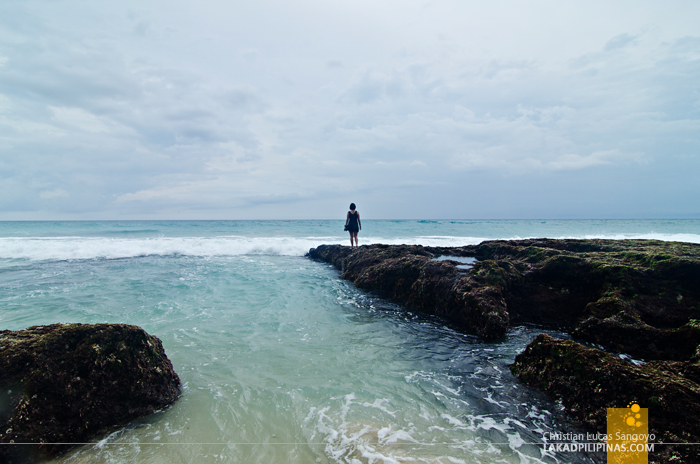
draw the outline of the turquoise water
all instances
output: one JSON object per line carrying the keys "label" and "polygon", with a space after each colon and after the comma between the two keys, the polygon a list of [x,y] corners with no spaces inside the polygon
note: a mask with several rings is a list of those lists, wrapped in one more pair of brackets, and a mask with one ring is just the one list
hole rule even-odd
{"label": "turquoise water", "polygon": [[[183,396],[173,406],[103,437],[104,445],[78,448],[56,460],[63,463],[122,462],[175,463],[183,462],[348,463],[415,462],[445,463],[594,462],[598,457],[575,453],[549,454],[532,445],[498,445],[489,443],[541,442],[545,433],[573,431],[557,405],[516,381],[506,367],[540,330],[535,327],[518,327],[503,340],[492,344],[452,330],[438,319],[418,316],[360,291],[338,277],[338,272],[328,265],[308,260],[303,255],[312,245],[347,242],[340,221],[129,221],[121,222],[0,222],[0,329],[15,329],[58,322],[115,322],[136,324],[160,338],[183,383]],[[474,243],[487,238],[566,237],[651,238],[700,242],[700,221],[364,221],[359,241],[453,246]],[[109,445],[109,443],[230,443],[225,445],[189,444]]]}

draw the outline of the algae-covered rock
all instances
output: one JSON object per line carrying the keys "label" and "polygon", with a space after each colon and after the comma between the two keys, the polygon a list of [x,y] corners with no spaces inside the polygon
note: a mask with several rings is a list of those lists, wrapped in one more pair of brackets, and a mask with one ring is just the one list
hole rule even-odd
{"label": "algae-covered rock", "polygon": [[[165,353],[160,340],[135,326],[120,324],[55,324],[47,326],[36,326],[17,331],[0,331],[0,443],[75,443],[86,442],[99,433],[160,409],[174,402],[179,395],[180,381]],[[71,445],[0,445],[0,462],[25,462],[63,451]]]}
{"label": "algae-covered rock", "polygon": [[[309,257],[331,263],[343,271],[341,277],[350,280],[358,287],[394,299],[412,309],[441,316],[461,328],[489,339],[502,337],[512,324],[534,323],[570,331],[577,338],[641,359],[663,359],[686,360],[695,355],[700,344],[700,328],[688,323],[700,318],[700,245],[648,240],[576,240],[530,239],[513,241],[485,241],[478,245],[451,248],[398,245],[370,245],[353,249],[338,245],[323,245],[309,251]],[[434,261],[439,256],[472,257],[479,259],[469,271],[459,269],[457,260]]]}
{"label": "algae-covered rock", "polygon": [[[476,263],[473,274],[467,275],[455,266],[461,264],[453,261],[436,261],[432,259],[440,255],[439,249],[404,245],[371,245],[353,249],[335,245],[322,245],[309,251],[309,257],[331,263],[343,271],[340,277],[350,280],[359,288],[377,293],[382,296],[392,298],[416,310],[444,317],[460,328],[476,333],[486,339],[493,339],[505,336],[509,320],[501,285],[511,270],[506,264],[503,268],[492,262]],[[457,249],[449,249],[450,256],[463,252]]]}
{"label": "algae-covered rock", "polygon": [[[516,359],[510,370],[525,383],[541,390],[553,399],[560,401],[570,415],[596,433],[606,434],[607,408],[623,408],[633,401],[649,409],[649,434],[655,434],[655,443],[696,443],[700,441],[700,423],[697,419],[700,415],[700,366],[689,362],[667,361],[654,361],[641,365],[636,365],[604,351],[586,347],[573,341],[556,339],[544,334],[539,334]],[[691,445],[660,445],[649,457],[651,462],[670,462],[672,456],[680,457],[680,462],[700,462],[700,449]]]}
{"label": "algae-covered rock", "polygon": [[[524,382],[561,401],[570,415],[598,433],[606,433],[606,408],[624,407],[632,400],[649,409],[651,431],[659,441],[684,443],[700,442],[700,349],[700,245],[649,240],[574,240],[529,239],[513,241],[485,241],[478,245],[450,248],[439,247],[370,245],[352,249],[338,245],[317,247],[308,251],[311,258],[328,262],[342,270],[341,277],[352,281],[357,287],[394,299],[412,309],[442,316],[453,324],[488,339],[502,336],[511,325],[527,323],[553,327],[569,332],[577,339],[595,344],[615,353],[624,353],[648,362],[640,367],[610,353],[542,335],[538,336],[515,361],[512,370]],[[695,446],[665,446],[649,457],[651,462],[700,462],[700,450]],[[439,256],[472,257],[479,259],[469,271],[460,269],[456,260],[434,261]]]}

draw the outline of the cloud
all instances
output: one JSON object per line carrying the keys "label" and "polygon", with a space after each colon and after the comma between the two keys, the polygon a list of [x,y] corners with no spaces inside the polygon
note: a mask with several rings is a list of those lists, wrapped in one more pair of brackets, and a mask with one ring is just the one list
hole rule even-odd
{"label": "cloud", "polygon": [[611,38],[605,45],[603,50],[607,51],[619,49],[634,43],[638,37],[627,33],[623,33]]}
{"label": "cloud", "polygon": [[53,107],[49,107],[53,114],[53,119],[61,125],[67,126],[71,129],[83,131],[96,132],[107,132],[108,130],[105,124],[101,121],[99,117],[80,108]]}
{"label": "cloud", "polygon": [[350,86],[340,97],[340,101],[346,101],[361,104],[371,103],[378,100],[389,99],[394,99],[400,97],[406,92],[408,83],[408,77],[403,73],[394,72],[390,73],[380,72],[376,72],[369,70],[364,70],[356,74],[354,81]]}
{"label": "cloud", "polygon": [[50,199],[64,197],[70,197],[69,193],[62,189],[54,189],[56,190],[48,191],[44,191],[40,193],[40,197],[44,199]]}
{"label": "cloud", "polygon": [[658,174],[688,185],[697,185],[691,174],[700,168],[700,39],[690,18],[698,8],[686,2],[684,13],[667,13],[661,23],[658,6],[632,7],[619,4],[568,5],[554,2],[528,6],[508,1],[506,9],[446,0],[425,6],[416,1],[372,6],[361,2],[276,4],[205,1],[194,11],[177,2],[90,4],[70,0],[57,4],[40,1],[4,3],[0,8],[0,217],[16,213],[73,217],[184,217],[207,210],[229,217],[333,216],[334,201],[345,203],[348,196],[387,205],[382,215],[436,215],[434,206],[408,207],[432,199],[447,214],[470,214],[457,199],[480,188],[499,190],[499,198],[483,198],[494,210],[532,182],[562,188],[561,198],[591,194],[595,178],[616,178],[606,186],[609,198],[628,198],[643,213],[647,202],[674,202],[670,184],[639,190]]}

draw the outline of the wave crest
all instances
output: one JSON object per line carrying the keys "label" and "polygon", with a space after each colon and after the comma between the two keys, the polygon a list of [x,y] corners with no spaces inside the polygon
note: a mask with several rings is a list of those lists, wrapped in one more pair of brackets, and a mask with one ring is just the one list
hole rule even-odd
{"label": "wave crest", "polygon": [[[0,238],[0,259],[55,260],[94,259],[114,259],[158,255],[164,256],[175,255],[210,257],[211,256],[264,255],[304,256],[309,249],[324,244],[338,244],[347,245],[348,238],[330,237],[259,237],[221,236],[219,237],[160,237],[138,238],[88,237],[10,237]],[[418,236],[393,238],[379,237],[360,237],[360,244],[401,244],[452,247],[477,244],[485,240],[494,240],[490,237]],[[658,240],[700,243],[700,235],[694,234],[622,234],[551,237],[560,238],[654,239]],[[504,240],[522,239],[527,237],[503,237]]]}

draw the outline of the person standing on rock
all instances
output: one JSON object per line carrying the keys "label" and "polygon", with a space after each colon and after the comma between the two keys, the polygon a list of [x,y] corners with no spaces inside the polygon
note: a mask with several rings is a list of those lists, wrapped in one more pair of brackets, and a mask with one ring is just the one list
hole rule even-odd
{"label": "person standing on rock", "polygon": [[[350,205],[350,211],[347,213],[346,220],[345,230],[349,231],[350,235],[351,248],[358,246],[358,238],[357,234],[361,228],[361,224],[359,212],[356,211],[356,206],[353,202]],[[353,243],[353,237],[354,239],[354,246]]]}

